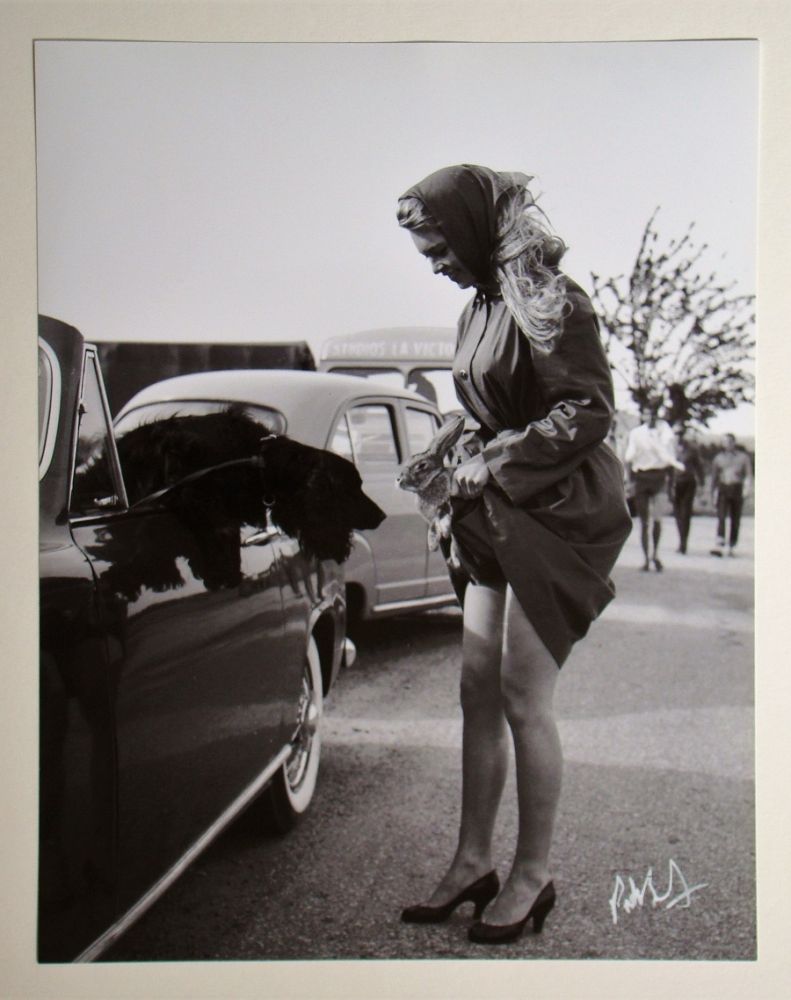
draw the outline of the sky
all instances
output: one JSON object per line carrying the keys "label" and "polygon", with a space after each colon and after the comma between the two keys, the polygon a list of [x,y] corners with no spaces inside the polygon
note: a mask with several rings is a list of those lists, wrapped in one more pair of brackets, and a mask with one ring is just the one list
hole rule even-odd
{"label": "sky", "polygon": [[[470,162],[535,175],[531,188],[569,248],[563,270],[589,290],[591,271],[607,277],[630,272],[645,223],[657,206],[660,237],[679,237],[694,220],[696,239],[710,246],[705,261],[743,295],[755,292],[758,75],[757,42],[259,44],[47,41],[35,43],[39,310],[74,324],[91,340],[259,341],[307,340],[318,359],[322,340],[339,334],[388,326],[453,326],[469,293],[434,275],[395,221],[396,197],[428,173],[450,163]],[[744,405],[711,421],[710,431],[753,435],[753,408]]]}

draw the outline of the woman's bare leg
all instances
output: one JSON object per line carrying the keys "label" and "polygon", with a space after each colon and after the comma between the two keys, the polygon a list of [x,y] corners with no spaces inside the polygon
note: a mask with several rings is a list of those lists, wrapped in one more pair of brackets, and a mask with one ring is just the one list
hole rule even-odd
{"label": "woman's bare leg", "polygon": [[558,674],[558,666],[526,616],[510,587],[506,594],[505,619],[501,681],[505,711],[514,741],[519,812],[519,834],[512,870],[498,897],[485,911],[484,919],[487,923],[508,924],[523,919],[539,892],[549,879],[549,855],[561,785],[562,751],[553,708],[553,697]]}
{"label": "woman's bare leg", "polygon": [[469,584],[465,595],[461,685],[461,702],[463,713],[462,782],[462,803],[458,846],[450,868],[428,901],[430,905],[440,905],[452,899],[460,890],[492,868],[491,842],[494,824],[506,774],[508,755],[507,731],[500,685],[500,668],[505,598],[505,590]]}

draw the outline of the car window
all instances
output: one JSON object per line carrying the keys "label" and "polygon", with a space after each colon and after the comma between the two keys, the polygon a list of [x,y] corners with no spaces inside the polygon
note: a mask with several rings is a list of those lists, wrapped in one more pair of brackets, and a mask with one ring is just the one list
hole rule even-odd
{"label": "car window", "polygon": [[80,401],[75,466],[70,505],[70,510],[75,513],[83,513],[102,508],[111,507],[121,504],[121,491],[112,462],[113,447],[108,415],[100,386],[95,355],[88,353],[86,357]]}
{"label": "car window", "polygon": [[333,373],[364,378],[393,389],[404,389],[404,377],[400,370],[396,369],[370,368],[355,366],[347,367],[332,367],[329,371]]}
{"label": "car window", "polygon": [[352,447],[351,437],[347,420],[345,414],[339,422],[334,433],[330,446],[330,450],[341,456],[350,460],[354,458]]}
{"label": "car window", "polygon": [[43,477],[50,463],[56,440],[60,402],[60,387],[61,383],[60,370],[57,358],[47,343],[40,339],[38,347],[38,406],[39,428],[39,477]]}
{"label": "car window", "polygon": [[392,408],[383,404],[366,404],[349,409],[347,416],[354,458],[361,472],[366,473],[391,471],[400,464],[400,454],[397,443]]}
{"label": "car window", "polygon": [[439,422],[434,415],[425,411],[407,407],[406,412],[407,437],[410,454],[414,455],[427,449],[439,426]]}
{"label": "car window", "polygon": [[459,403],[456,395],[451,368],[412,368],[405,381],[407,389],[418,393],[433,402],[443,413],[459,409]]}

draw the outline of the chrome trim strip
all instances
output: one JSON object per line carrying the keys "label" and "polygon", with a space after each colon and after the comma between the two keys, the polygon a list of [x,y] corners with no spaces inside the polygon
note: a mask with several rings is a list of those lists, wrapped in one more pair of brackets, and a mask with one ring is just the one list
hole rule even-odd
{"label": "chrome trim strip", "polygon": [[400,580],[393,582],[377,584],[377,589],[383,592],[389,589],[401,588],[406,586],[417,585],[422,587],[426,581],[425,577],[421,577],[405,580]]}
{"label": "chrome trim strip", "polygon": [[[108,511],[114,513],[128,510],[128,498],[118,457],[113,424],[111,417],[97,351],[95,345],[84,342],[76,408],[72,416],[72,434],[70,462],[67,486],[67,510],[70,516],[89,516],[98,513],[107,515]],[[84,397],[86,376],[89,372],[89,365],[93,365],[93,370],[96,374],[110,450],[109,459],[112,471],[112,475],[120,489],[119,505],[105,510],[84,513],[79,511],[72,512],[71,507],[73,488],[77,465],[77,456],[82,402]]]}
{"label": "chrome trim strip", "polygon": [[126,930],[146,912],[197,857],[262,789],[288,757],[290,749],[287,745],[260,774],[231,804],[168,871],[114,924],[74,959],[75,963],[91,962],[118,940]]}
{"label": "chrome trim strip", "polygon": [[449,604],[454,602],[458,599],[453,591],[448,593],[405,601],[399,601],[382,604],[378,604],[371,608],[371,615],[386,611],[415,609],[432,606],[440,604]]}
{"label": "chrome trim strip", "polygon": [[110,453],[109,457],[115,479],[121,490],[119,497],[120,504],[124,509],[129,506],[127,493],[118,455],[111,412],[104,383],[103,373],[96,345],[86,344],[86,355],[91,357],[96,374],[102,403],[110,448]]}

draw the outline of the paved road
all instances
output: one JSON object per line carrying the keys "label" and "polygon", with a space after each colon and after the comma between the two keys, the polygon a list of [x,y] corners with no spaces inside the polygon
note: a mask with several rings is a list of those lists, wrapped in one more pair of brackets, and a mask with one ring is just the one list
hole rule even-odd
{"label": "paved road", "polygon": [[[465,938],[469,915],[462,909],[443,927],[404,926],[397,918],[402,905],[423,898],[452,852],[458,818],[460,719],[456,695],[461,617],[453,611],[383,622],[364,634],[357,663],[342,675],[329,708],[320,788],[313,814],[286,839],[262,839],[250,816],[242,817],[116,947],[109,959],[510,958],[749,959],[755,956],[754,870],[752,521],[745,522],[741,556],[719,561],[708,554],[713,521],[696,519],[689,556],[673,553],[675,534],[668,523],[664,574],[643,573],[636,537],[632,537],[614,573],[619,595],[562,669],[557,701],[566,764],[553,861],[559,900],[540,937],[529,935],[502,950],[470,945]],[[498,868],[506,872],[515,835],[515,793],[510,776],[496,830]],[[650,871],[653,877],[640,906],[628,880],[641,890]],[[668,908],[685,886],[696,889]]]}

